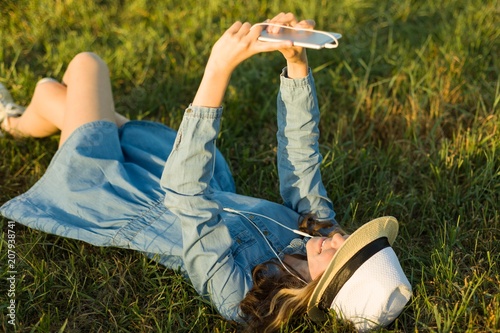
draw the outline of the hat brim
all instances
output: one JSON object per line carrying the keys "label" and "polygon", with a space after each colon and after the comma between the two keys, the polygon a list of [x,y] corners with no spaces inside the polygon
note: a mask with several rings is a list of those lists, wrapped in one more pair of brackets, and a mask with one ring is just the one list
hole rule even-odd
{"label": "hat brim", "polygon": [[324,321],[326,318],[326,313],[319,308],[318,305],[322,296],[339,270],[342,268],[351,257],[368,244],[377,239],[387,237],[389,244],[392,245],[398,233],[398,221],[392,215],[378,218],[366,223],[349,236],[335,254],[319,281],[308,303],[308,314],[314,321]]}

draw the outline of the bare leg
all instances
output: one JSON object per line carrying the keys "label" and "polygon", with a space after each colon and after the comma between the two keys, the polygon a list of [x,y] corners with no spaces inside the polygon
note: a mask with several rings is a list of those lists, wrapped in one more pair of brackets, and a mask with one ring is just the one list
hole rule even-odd
{"label": "bare leg", "polygon": [[52,135],[58,132],[62,126],[65,108],[66,90],[65,86],[57,82],[49,81],[36,86],[30,105],[26,109],[22,116],[17,118],[6,118],[2,124],[2,129],[10,133],[16,137],[44,137]]}
{"label": "bare leg", "polygon": [[98,57],[94,54],[90,53],[80,53],[70,63],[66,72],[64,75],[63,80],[67,87],[66,102],[66,110],[63,123],[61,129],[60,145],[66,140],[75,129],[86,123],[98,120],[102,120],[115,121],[115,112],[110,80],[107,65]]}
{"label": "bare leg", "polygon": [[50,81],[37,85],[31,102],[23,115],[18,118],[8,118],[1,127],[15,136],[22,136],[43,137],[51,135],[61,130],[60,146],[68,138],[75,129],[86,123],[98,120],[107,120],[115,122],[119,127],[129,120],[115,112],[108,69],[105,63],[96,55],[92,53],[80,53],[71,61],[63,78],[64,84]]}

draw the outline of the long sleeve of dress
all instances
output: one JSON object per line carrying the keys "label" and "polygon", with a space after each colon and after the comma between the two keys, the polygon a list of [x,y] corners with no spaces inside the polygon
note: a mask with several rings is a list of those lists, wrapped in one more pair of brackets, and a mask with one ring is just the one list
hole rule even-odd
{"label": "long sleeve of dress", "polygon": [[332,203],[328,197],[321,177],[320,166],[322,159],[319,149],[318,141],[319,137],[319,130],[318,126],[320,117],[314,81],[310,70],[307,77],[299,79],[292,79],[286,78],[286,68],[281,75],[281,85],[277,100],[278,130],[277,134],[278,144],[278,167],[280,183],[280,192],[285,205],[302,214],[314,213],[321,220],[334,220],[335,215]]}
{"label": "long sleeve of dress", "polygon": [[244,272],[235,261],[230,251],[232,240],[226,225],[221,220],[220,213],[222,209],[219,203],[211,198],[212,190],[209,185],[214,170],[216,151],[215,141],[219,131],[222,108],[189,107],[185,112],[171,153],[166,163],[160,184],[165,191],[164,205],[179,219],[182,227],[183,260],[186,271],[194,287],[200,295],[208,297],[224,317],[235,320],[239,318],[237,314],[239,304],[251,282],[251,277]]}

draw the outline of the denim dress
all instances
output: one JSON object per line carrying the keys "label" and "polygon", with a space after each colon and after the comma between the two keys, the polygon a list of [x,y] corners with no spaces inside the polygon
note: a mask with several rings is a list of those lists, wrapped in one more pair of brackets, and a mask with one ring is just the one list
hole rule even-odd
{"label": "denim dress", "polygon": [[278,167],[282,204],[235,193],[234,181],[224,158],[216,148],[216,141],[220,128],[222,108],[188,107],[177,132],[163,125],[145,121],[132,121],[119,128],[112,122],[98,121],[83,125],[74,132],[56,153],[43,177],[27,192],[5,203],[0,209],[1,215],[29,227],[49,233],[84,241],[97,246],[110,246],[138,250],[169,268],[180,269],[189,279],[199,294],[208,298],[224,318],[240,321],[239,303],[252,286],[252,269],[257,265],[286,254],[305,253],[305,241],[290,229],[296,229],[301,215],[313,212],[321,219],[334,221],[335,214],[322,182],[320,172],[321,156],[318,149],[318,131],[319,112],[312,74],[303,79],[288,79],[284,69],[277,101],[278,133]]}

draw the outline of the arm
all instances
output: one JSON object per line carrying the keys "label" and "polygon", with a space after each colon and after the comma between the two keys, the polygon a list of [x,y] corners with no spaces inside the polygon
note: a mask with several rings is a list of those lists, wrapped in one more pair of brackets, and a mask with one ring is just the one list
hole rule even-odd
{"label": "arm", "polygon": [[195,289],[203,296],[209,296],[216,307],[226,318],[237,319],[237,310],[240,302],[251,285],[251,275],[236,264],[230,250],[233,241],[226,226],[220,222],[220,214],[222,207],[213,199],[209,183],[214,171],[216,139],[220,129],[220,120],[222,113],[221,105],[228,82],[234,69],[244,60],[257,53],[275,50],[290,43],[265,43],[256,41],[261,29],[250,29],[250,24],[236,22],[214,45],[198,90],[191,106],[186,110],[177,135],[172,152],[166,162],[161,181],[165,194],[164,205],[177,216],[182,228],[184,266]]}
{"label": "arm", "polygon": [[226,225],[220,222],[220,213],[222,208],[217,201],[211,200],[212,192],[208,184],[212,176],[215,159],[215,140],[219,131],[222,109],[192,106],[186,110],[180,126],[174,147],[166,163],[162,177],[161,184],[165,191],[164,205],[177,217],[182,229],[183,260],[185,269],[196,291],[203,297],[208,297],[221,314],[228,319],[237,320],[238,306],[245,293],[251,286],[251,281],[235,262],[229,250],[233,242]]}
{"label": "arm", "polygon": [[320,166],[322,159],[319,149],[318,141],[319,137],[319,111],[313,77],[310,73],[305,78],[291,79],[286,77],[285,69],[281,79],[281,86],[278,98],[278,130],[277,134],[278,142],[278,169],[280,181],[280,193],[286,205],[303,215],[313,213],[321,220],[334,220],[333,205],[328,197],[321,178]]}
{"label": "arm", "polygon": [[[301,214],[314,213],[318,219],[334,221],[333,205],[328,197],[321,178],[320,167],[322,157],[319,151],[318,141],[319,137],[319,110],[315,87],[313,78],[309,70],[306,52],[303,48],[294,47],[280,50],[287,61],[287,66],[281,77],[281,85],[277,103],[278,111],[278,169],[280,181],[280,192],[285,204]],[[285,14],[281,13],[270,22],[308,28],[314,28],[314,21],[309,20],[298,22],[291,13]]]}

